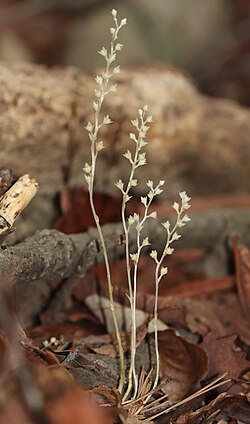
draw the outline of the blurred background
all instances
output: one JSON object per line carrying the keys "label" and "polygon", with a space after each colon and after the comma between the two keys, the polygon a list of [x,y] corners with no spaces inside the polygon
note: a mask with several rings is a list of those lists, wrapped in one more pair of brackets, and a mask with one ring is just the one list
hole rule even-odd
{"label": "blurred background", "polygon": [[212,96],[234,99],[244,105],[250,105],[250,0],[244,0],[93,0],[0,0],[0,60],[6,60],[15,62],[22,61],[45,64],[49,66],[60,65],[76,66],[87,72],[99,67],[102,63],[97,51],[109,38],[108,28],[111,24],[110,10],[114,7],[119,11],[119,17],[128,17],[129,25],[121,38],[126,46],[120,60],[121,65],[131,66],[166,63],[184,70],[192,76],[202,91]]}

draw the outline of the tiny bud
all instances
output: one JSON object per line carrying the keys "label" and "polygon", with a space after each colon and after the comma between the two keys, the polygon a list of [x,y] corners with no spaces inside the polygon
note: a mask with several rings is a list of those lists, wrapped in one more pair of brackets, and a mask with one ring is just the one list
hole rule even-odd
{"label": "tiny bud", "polygon": [[120,27],[121,25],[121,27],[127,24],[127,18],[123,18],[121,21]]}
{"label": "tiny bud", "polygon": [[137,139],[134,133],[130,133],[129,138],[130,136],[130,139],[136,142],[137,142]]}
{"label": "tiny bud", "polygon": [[114,18],[117,16],[117,13],[116,9],[112,9],[111,13]]}
{"label": "tiny bud", "polygon": [[121,51],[123,47],[123,44],[119,43],[117,43],[115,47],[116,52],[117,51]]}

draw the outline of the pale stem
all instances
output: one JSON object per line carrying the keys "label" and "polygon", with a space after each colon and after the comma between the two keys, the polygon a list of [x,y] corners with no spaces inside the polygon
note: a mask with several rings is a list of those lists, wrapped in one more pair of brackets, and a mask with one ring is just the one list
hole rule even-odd
{"label": "pale stem", "polygon": [[[126,222],[126,197],[127,197],[131,187],[130,184],[131,180],[133,180],[135,172],[138,159],[139,152],[141,148],[140,146],[142,138],[141,140],[140,136],[136,145],[135,155],[133,161],[130,174],[128,179],[128,183],[126,188],[123,192],[122,211],[122,220],[125,236],[125,249],[126,263],[127,277],[129,292],[129,296],[131,312],[131,361],[128,378],[128,385],[122,401],[126,400],[133,387],[133,379],[134,381],[134,387],[137,389],[138,384],[136,375],[135,368],[132,364],[135,360],[136,341],[136,328],[134,325],[134,313],[133,311],[134,297],[131,278],[130,255],[129,244],[129,229]],[[142,126],[144,125],[143,116],[141,119]],[[139,133],[140,135],[140,129],[138,128]]]}
{"label": "pale stem", "polygon": [[[94,201],[94,180],[95,176],[96,160],[98,155],[98,151],[96,147],[96,143],[98,135],[99,129],[103,126],[99,124],[100,111],[104,98],[106,94],[106,90],[108,86],[109,78],[109,73],[111,62],[112,64],[111,58],[115,51],[114,48],[114,36],[111,42],[110,57],[107,59],[106,72],[107,77],[101,87],[101,94],[97,102],[97,107],[95,111],[95,116],[94,131],[91,135],[91,168],[90,181],[88,185],[89,191],[90,202],[91,208],[95,222],[101,242],[106,270],[108,287],[109,299],[109,304],[114,324],[115,331],[118,347],[119,356],[120,362],[120,379],[118,389],[121,393],[123,388],[125,378],[124,355],[118,323],[116,316],[114,304],[113,292],[113,288],[110,269],[109,261],[105,242],[101,227],[99,222],[99,218],[96,212]],[[117,31],[118,33],[118,26]]]}
{"label": "pale stem", "polygon": [[171,231],[167,230],[167,240],[160,259],[157,263],[155,273],[155,294],[154,317],[154,325],[155,345],[156,367],[156,371],[155,380],[153,385],[153,389],[157,386],[159,378],[160,368],[159,350],[158,343],[158,331],[157,327],[158,313],[158,303],[159,289],[159,285],[161,278],[160,272],[162,264],[163,261],[166,256],[166,255],[165,251],[170,245],[172,241],[171,238],[177,228],[177,222],[178,222],[183,211],[183,207],[182,206],[180,210],[177,214],[177,217],[176,222],[172,230]]}
{"label": "pale stem", "polygon": [[[134,390],[134,394],[132,398],[133,399],[136,397],[138,388],[138,376],[136,372],[135,362],[136,354],[136,336],[137,332],[136,317],[136,304],[137,284],[138,268],[141,251],[143,246],[140,241],[140,234],[142,229],[145,222],[148,217],[148,210],[152,200],[152,198],[145,207],[144,215],[141,221],[136,224],[138,225],[137,232],[137,258],[134,266],[133,281],[133,292],[131,302],[132,325],[131,328],[131,362],[130,366],[129,375],[133,375]],[[128,395],[131,389],[129,386],[124,396]]]}

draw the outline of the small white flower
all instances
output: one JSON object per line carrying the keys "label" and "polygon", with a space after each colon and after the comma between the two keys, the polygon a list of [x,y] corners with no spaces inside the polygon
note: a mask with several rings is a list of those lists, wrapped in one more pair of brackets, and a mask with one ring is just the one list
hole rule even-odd
{"label": "small white flower", "polygon": [[151,189],[153,189],[153,181],[152,180],[148,180],[146,184],[147,184],[147,186]]}
{"label": "small white flower", "polygon": [[192,199],[188,196],[187,195],[185,191],[181,192],[180,191],[179,195],[182,201],[182,205],[184,210],[186,210],[190,208],[189,201]]}
{"label": "small white flower", "polygon": [[132,197],[133,196],[126,195],[124,199],[125,201],[126,204]]}
{"label": "small white flower", "polygon": [[180,228],[186,225],[185,224],[182,220],[183,219],[178,219],[180,220],[177,220],[176,224],[177,228]]}
{"label": "small white flower", "polygon": [[109,92],[116,92],[117,88],[117,84],[115,84],[111,86],[109,90]]}
{"label": "small white flower", "polygon": [[149,255],[155,260],[157,261],[157,256],[158,254],[156,250],[152,250]]}
{"label": "small white flower", "polygon": [[140,218],[138,214],[136,213],[134,213],[133,217],[135,222],[139,222],[139,218]]}
{"label": "small white flower", "polygon": [[119,190],[123,191],[124,185],[124,184],[120,178],[115,184],[115,185]]}
{"label": "small white flower", "polygon": [[162,225],[168,232],[170,228],[170,222],[168,221],[166,221],[162,223]]}
{"label": "small white flower", "polygon": [[103,120],[103,124],[106,124],[107,125],[112,123],[112,121],[109,116],[110,115],[106,115]]}
{"label": "small white flower", "polygon": [[157,187],[155,191],[155,195],[158,195],[162,193],[163,191],[163,190]]}
{"label": "small white flower", "polygon": [[184,215],[182,219],[182,221],[186,223],[192,220],[190,218],[188,215]]}
{"label": "small white flower", "polygon": [[153,191],[149,191],[149,193],[147,195],[150,201],[152,201],[154,197],[154,192]]}
{"label": "small white flower", "polygon": [[114,18],[117,16],[117,10],[116,9],[112,9],[111,13]]}
{"label": "small white flower", "polygon": [[173,206],[172,204],[172,208],[176,210],[177,213],[179,213],[179,204],[177,202],[174,202]]}
{"label": "small white flower", "polygon": [[103,141],[98,141],[100,142],[96,142],[96,151],[98,152],[105,148]]}
{"label": "small white flower", "polygon": [[132,158],[131,153],[128,149],[127,152],[124,153],[123,156],[128,159],[131,164],[133,163],[132,160]]}
{"label": "small white flower", "polygon": [[97,84],[102,85],[103,81],[102,77],[101,76],[97,76],[96,75],[95,80],[97,83]]}
{"label": "small white flower", "polygon": [[153,121],[154,123],[153,118],[151,115],[147,117],[146,120],[147,123],[152,123]]}
{"label": "small white flower", "polygon": [[174,252],[174,248],[167,247],[164,251],[165,256],[166,255],[170,255]]}
{"label": "small white flower", "polygon": [[181,235],[176,232],[175,232],[172,237],[171,241],[173,241],[177,240],[181,238]]}
{"label": "small white flower", "polygon": [[132,179],[131,181],[130,179],[129,186],[132,187],[136,187],[137,185],[137,179]]}
{"label": "small white flower", "polygon": [[149,246],[150,244],[148,237],[147,237],[143,240],[142,245],[142,247]]}
{"label": "small white flower", "polygon": [[139,123],[137,118],[133,120],[131,120],[132,125],[137,128],[139,124]]}
{"label": "small white flower", "polygon": [[146,144],[147,146],[148,142],[144,140],[140,140],[140,148],[143,148]]}
{"label": "small white flower", "polygon": [[83,169],[84,172],[88,174],[91,174],[92,169],[90,165],[87,163],[85,163],[85,165]]}
{"label": "small white flower", "polygon": [[134,133],[130,133],[129,138],[130,136],[130,139],[136,142],[137,142],[137,139]]}
{"label": "small white flower", "polygon": [[133,262],[136,263],[138,259],[138,254],[136,253],[132,254],[130,254],[130,257]]}
{"label": "small white flower", "polygon": [[94,93],[97,98],[100,98],[102,94],[101,90],[98,90],[96,89],[95,88]]}
{"label": "small white flower", "polygon": [[146,208],[147,204],[147,197],[145,197],[141,196],[141,202]]}
{"label": "small white flower", "polygon": [[116,33],[116,29],[112,27],[111,26],[110,31],[111,35],[114,35]]}
{"label": "small white flower", "polygon": [[146,157],[146,153],[144,152],[142,153],[140,153],[138,157],[138,161],[144,161]]}
{"label": "small white flower", "polygon": [[102,47],[102,48],[98,53],[102,56],[106,58],[107,58],[107,49],[104,47]]}
{"label": "small white flower", "polygon": [[87,126],[84,128],[88,131],[86,132],[92,132],[93,128],[93,124],[90,122],[88,122]]}
{"label": "small white flower", "polygon": [[161,278],[168,273],[168,268],[166,267],[161,267],[160,275],[160,279]]}
{"label": "small white flower", "polygon": [[135,222],[135,221],[134,217],[130,215],[128,218],[128,223],[129,227],[133,225]]}
{"label": "small white flower", "polygon": [[156,219],[157,217],[157,213],[158,212],[154,211],[150,213],[149,216],[151,218]]}
{"label": "small white flower", "polygon": [[143,111],[146,112],[148,111],[148,106],[146,104],[143,108]]}
{"label": "small white flower", "polygon": [[114,66],[113,73],[116,74],[120,73],[120,66],[119,65],[115,67]]}

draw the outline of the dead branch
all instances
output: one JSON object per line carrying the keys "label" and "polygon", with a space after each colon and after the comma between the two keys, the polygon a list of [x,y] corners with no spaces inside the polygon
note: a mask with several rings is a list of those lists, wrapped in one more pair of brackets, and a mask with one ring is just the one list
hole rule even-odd
{"label": "dead branch", "polygon": [[[42,230],[22,243],[0,250],[0,271],[3,281],[19,284],[41,279],[46,281],[56,279],[66,278],[76,271],[83,274],[91,266],[101,250],[97,232],[94,228],[85,233],[67,235],[55,230]],[[216,211],[208,211],[191,215],[192,219],[188,228],[183,229],[183,237],[179,242],[178,247],[201,247],[212,250],[220,243],[226,252],[230,239],[236,232],[240,234],[243,243],[250,244],[250,217],[248,209],[239,210],[225,209]],[[111,255],[111,260],[115,256],[123,257],[123,249],[115,249],[121,242],[122,224],[106,224],[103,229]],[[160,223],[151,219],[145,229],[153,246],[161,247],[164,243],[165,234]],[[135,244],[135,240],[131,239],[131,249]]]}
{"label": "dead branch", "polygon": [[31,179],[29,175],[27,174],[19,178],[14,185],[5,192],[0,199],[0,242],[2,242],[8,234],[15,230],[13,226],[14,222],[29,203],[37,192],[38,188],[38,184],[35,179]]}

